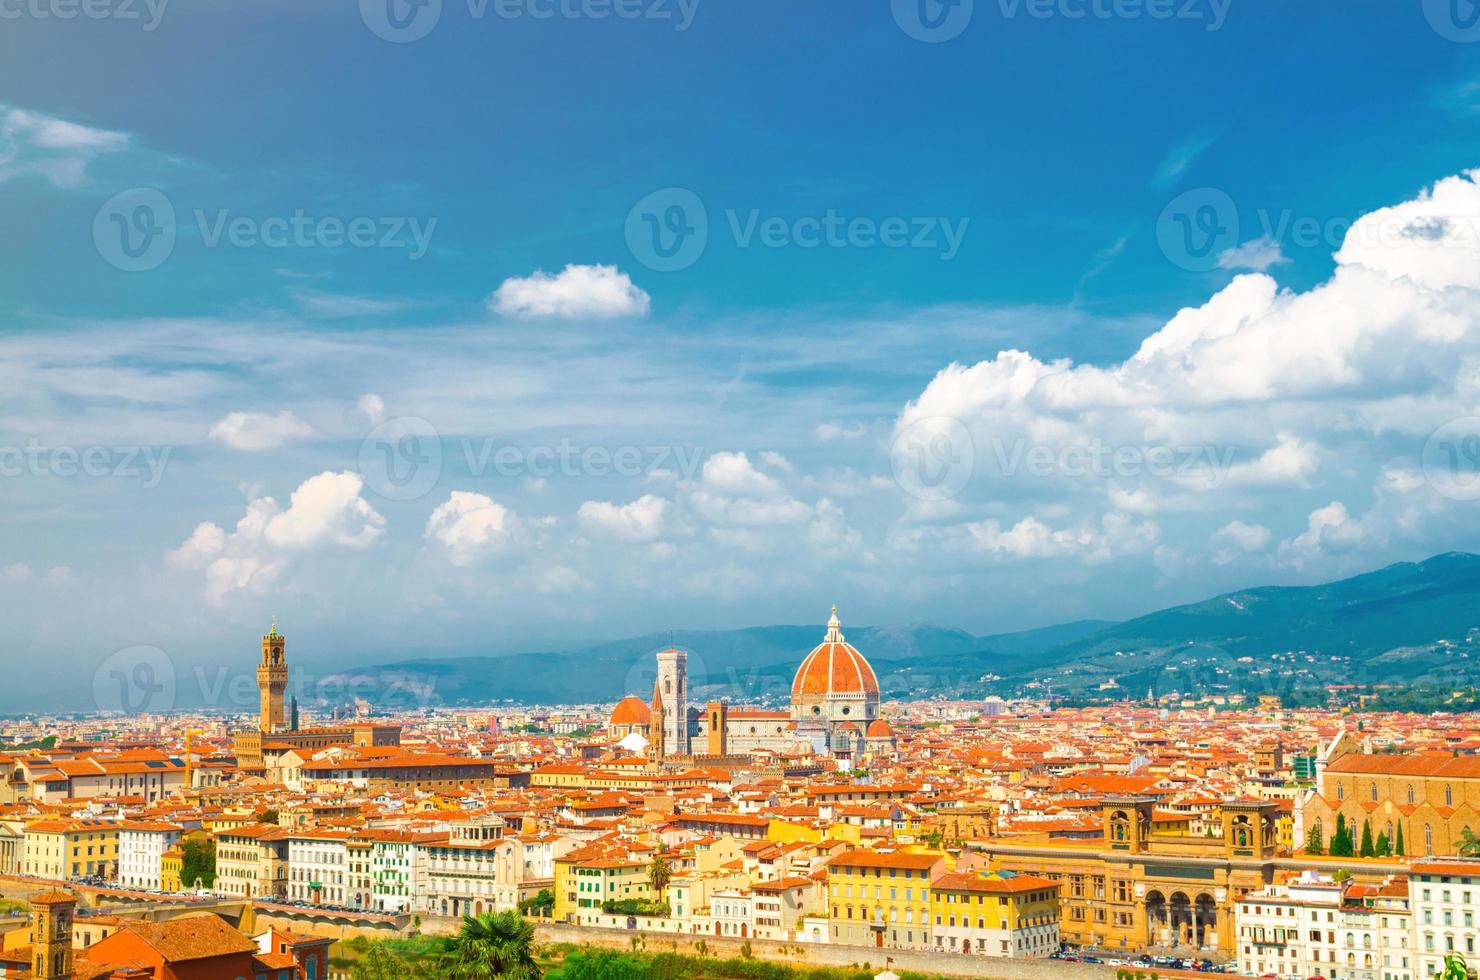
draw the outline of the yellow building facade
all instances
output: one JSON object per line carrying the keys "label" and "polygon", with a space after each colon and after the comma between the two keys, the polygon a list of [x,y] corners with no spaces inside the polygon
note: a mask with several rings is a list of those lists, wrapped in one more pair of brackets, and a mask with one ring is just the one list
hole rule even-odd
{"label": "yellow building facade", "polygon": [[946,869],[946,856],[938,852],[886,852],[858,849],[833,858],[828,865],[828,899],[833,943],[912,949],[931,949],[932,879]]}
{"label": "yellow building facade", "polygon": [[118,829],[116,824],[98,820],[69,819],[39,821],[25,826],[22,847],[22,870],[24,874],[53,879],[69,879],[94,875],[110,877],[116,872],[118,859]]}

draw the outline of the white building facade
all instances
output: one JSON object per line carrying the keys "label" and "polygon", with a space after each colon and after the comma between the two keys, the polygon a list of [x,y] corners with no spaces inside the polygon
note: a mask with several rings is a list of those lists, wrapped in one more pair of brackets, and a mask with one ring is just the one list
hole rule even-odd
{"label": "white building facade", "polygon": [[293,833],[288,839],[288,900],[326,906],[346,906],[349,891],[348,852],[349,833],[344,831],[303,831]]}
{"label": "white building facade", "polygon": [[121,823],[119,827],[118,884],[123,887],[157,891],[161,889],[161,868],[163,854],[178,843],[183,833],[181,826],[165,822],[146,822],[134,821]]}
{"label": "white building facade", "polygon": [[1444,858],[1416,862],[1410,870],[1409,885],[1418,968],[1414,980],[1431,977],[1443,971],[1445,955],[1458,954],[1473,963],[1477,958],[1477,946],[1480,942],[1480,872],[1480,859]]}

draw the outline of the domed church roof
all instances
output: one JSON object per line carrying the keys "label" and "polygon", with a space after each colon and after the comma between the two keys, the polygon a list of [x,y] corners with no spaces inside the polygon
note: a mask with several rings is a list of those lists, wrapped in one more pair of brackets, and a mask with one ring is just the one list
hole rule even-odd
{"label": "domed church roof", "polygon": [[879,694],[879,687],[874,671],[862,654],[844,639],[834,606],[823,643],[812,650],[799,667],[792,686],[792,696],[840,694]]}
{"label": "domed church roof", "polygon": [[612,711],[609,721],[609,726],[647,725],[650,721],[650,709],[639,697],[629,695],[621,700]]}

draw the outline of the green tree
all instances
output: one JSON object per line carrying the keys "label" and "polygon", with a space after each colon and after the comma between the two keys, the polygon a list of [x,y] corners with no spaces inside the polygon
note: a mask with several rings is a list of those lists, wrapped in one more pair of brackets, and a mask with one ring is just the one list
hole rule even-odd
{"label": "green tree", "polygon": [[216,849],[214,840],[206,839],[186,838],[181,846],[182,854],[181,885],[187,889],[201,887],[210,888],[214,883],[216,864]]}
{"label": "green tree", "polygon": [[1359,853],[1360,857],[1372,857],[1376,855],[1370,819],[1364,819],[1363,823]]}
{"label": "green tree", "polygon": [[1401,857],[1406,856],[1406,848],[1405,848],[1403,827],[1400,821],[1397,827],[1395,838],[1394,851],[1395,855]]}
{"label": "green tree", "polygon": [[648,880],[656,898],[661,898],[672,877],[672,868],[668,858],[661,854],[657,854],[653,859],[648,868]]}
{"label": "green tree", "polygon": [[381,942],[370,943],[353,965],[350,972],[350,980],[402,980],[407,974],[406,965]]}
{"label": "green tree", "polygon": [[1480,856],[1480,839],[1470,827],[1466,826],[1462,830],[1460,839],[1455,842],[1459,855],[1465,857],[1475,857]]}
{"label": "green tree", "polygon": [[1375,846],[1375,856],[1382,857],[1387,857],[1392,855],[1392,843],[1385,832],[1379,832]]}
{"label": "green tree", "polygon": [[1352,833],[1345,820],[1344,815],[1338,813],[1335,830],[1332,837],[1329,850],[1330,856],[1353,856],[1355,849],[1353,845]]}
{"label": "green tree", "polygon": [[280,820],[279,810],[269,809],[261,813],[258,818],[259,822],[269,824],[279,824]]}
{"label": "green tree", "polygon": [[1321,828],[1318,824],[1313,824],[1309,829],[1307,833],[1305,848],[1306,853],[1312,855],[1319,855],[1324,853],[1325,845]]}
{"label": "green tree", "polygon": [[1470,970],[1464,957],[1458,953],[1445,955],[1444,968],[1438,976],[1438,980],[1468,980],[1473,975]]}
{"label": "green tree", "polygon": [[530,898],[522,900],[519,904],[519,909],[522,914],[539,917],[548,917],[552,914],[555,903],[555,898],[551,889],[542,889],[538,894]]}
{"label": "green tree", "polygon": [[533,955],[534,925],[525,921],[515,910],[474,916],[465,916],[459,933],[447,940],[442,959],[452,980],[538,980],[540,972]]}

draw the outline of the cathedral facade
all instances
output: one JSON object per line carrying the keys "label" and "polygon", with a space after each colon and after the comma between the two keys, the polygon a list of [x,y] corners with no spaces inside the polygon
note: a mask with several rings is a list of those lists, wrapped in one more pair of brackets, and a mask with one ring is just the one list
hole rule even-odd
{"label": "cathedral facade", "polygon": [[789,709],[779,710],[709,701],[702,709],[688,701],[687,652],[672,647],[657,653],[658,670],[650,703],[630,695],[617,704],[608,723],[608,736],[628,751],[643,751],[654,760],[727,756],[766,751],[786,755],[814,754],[849,759],[894,750],[894,733],[879,715],[880,692],[876,675],[865,657],[844,638],[835,606],[822,641],[804,658],[794,677]]}

